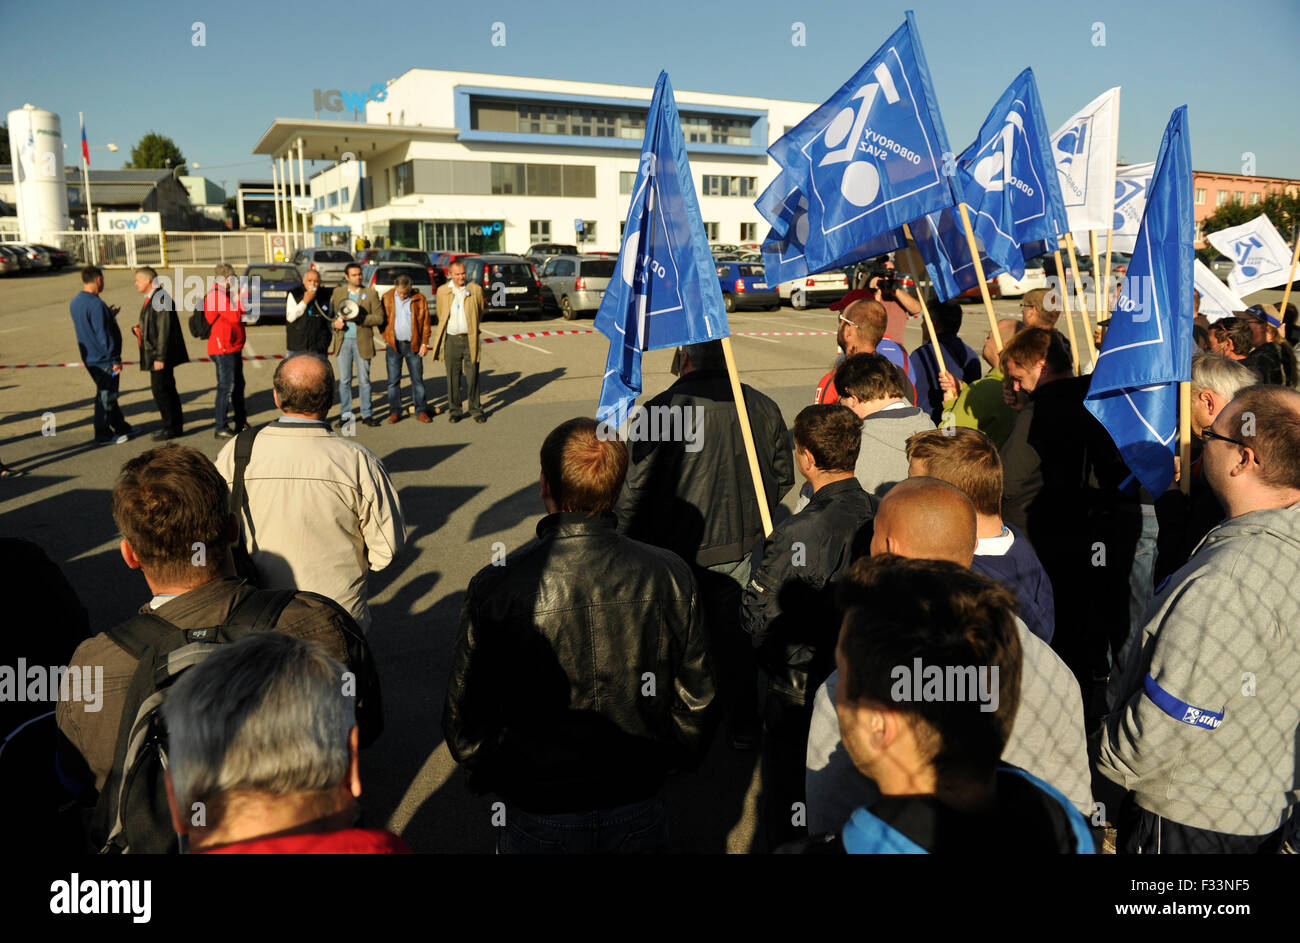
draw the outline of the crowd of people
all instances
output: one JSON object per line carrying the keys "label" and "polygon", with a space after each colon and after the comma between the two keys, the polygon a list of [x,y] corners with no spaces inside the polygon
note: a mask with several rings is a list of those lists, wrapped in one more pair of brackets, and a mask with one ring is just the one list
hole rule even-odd
{"label": "crowd of people", "polygon": [[[716,737],[762,760],[755,850],[786,853],[959,852],[986,846],[1072,854],[1100,851],[1110,827],[1120,853],[1265,853],[1297,849],[1300,699],[1290,682],[1299,669],[1300,407],[1295,357],[1276,311],[1263,307],[1205,327],[1192,366],[1194,461],[1161,496],[1136,487],[1107,432],[1083,406],[1088,384],[1044,294],[1026,295],[1022,318],[1000,320],[979,356],[959,339],[960,308],[931,305],[942,365],[929,341],[909,356],[887,301],[910,315],[916,300],[865,286],[836,303],[840,357],[789,426],[772,398],[743,385],[763,492],[757,494],[719,341],[682,348],[673,384],[647,402],[700,417],[707,435],[626,442],[587,417],[562,422],[540,442],[537,537],[474,575],[465,593],[440,724],[471,789],[505,804],[495,841],[498,853],[623,853],[667,851],[675,833],[665,796],[671,777],[699,766]],[[432,311],[405,283],[381,296],[361,287],[355,269],[326,302],[312,274],[289,300],[291,352],[273,375],[278,419],[256,431],[244,426],[239,299],[224,280],[204,300],[218,382],[216,433],[227,441],[214,463],[191,447],[167,441],[124,464],[110,501],[125,567],[141,571],[152,598],[131,619],[45,661],[104,675],[101,711],[61,698],[51,730],[13,716],[26,731],[9,756],[38,759],[47,734],[59,768],[57,787],[30,768],[4,768],[52,810],[82,816],[59,831],[95,850],[146,852],[409,852],[399,836],[359,825],[359,753],[384,727],[380,681],[370,647],[367,578],[401,554],[407,531],[398,495],[379,457],[328,422],[335,403],[351,413],[351,369],[360,373],[362,419],[370,419],[368,367],[377,327],[388,345],[390,421],[400,419],[396,386],[406,365],[418,415],[428,418],[420,362],[431,349],[469,379],[469,415],[481,420],[476,378],[479,293],[458,265]],[[96,440],[112,443],[132,434],[116,404],[121,345],[98,271],[88,268],[72,312],[96,393]],[[172,370],[185,356],[176,309],[142,268],[140,343],[168,440],[182,429]],[[7,540],[8,568],[67,605],[71,589],[36,546]],[[781,514],[797,476],[796,512]]]}

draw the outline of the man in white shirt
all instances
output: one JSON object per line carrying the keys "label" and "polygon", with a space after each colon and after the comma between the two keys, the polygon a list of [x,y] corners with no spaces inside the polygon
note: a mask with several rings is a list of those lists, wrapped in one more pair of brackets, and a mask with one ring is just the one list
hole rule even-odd
{"label": "man in white shirt", "polygon": [[459,422],[466,416],[462,408],[461,375],[463,370],[468,386],[469,412],[478,424],[487,421],[479,400],[478,379],[479,345],[479,322],[484,306],[482,288],[476,283],[467,281],[464,263],[456,260],[449,267],[450,280],[439,287],[436,298],[436,315],[438,330],[433,346],[435,360],[445,360],[448,383],[448,403],[451,423]]}

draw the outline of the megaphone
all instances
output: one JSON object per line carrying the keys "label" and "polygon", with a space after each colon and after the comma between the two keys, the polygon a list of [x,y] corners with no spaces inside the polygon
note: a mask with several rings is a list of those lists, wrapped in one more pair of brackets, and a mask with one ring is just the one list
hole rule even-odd
{"label": "megaphone", "polygon": [[352,320],[356,318],[360,312],[360,307],[357,301],[350,298],[341,302],[336,309],[337,316],[345,320]]}

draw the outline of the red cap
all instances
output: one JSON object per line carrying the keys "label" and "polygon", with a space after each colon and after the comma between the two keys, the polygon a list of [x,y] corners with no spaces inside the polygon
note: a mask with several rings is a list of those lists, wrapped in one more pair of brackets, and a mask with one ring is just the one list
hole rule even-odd
{"label": "red cap", "polygon": [[834,311],[841,311],[847,308],[854,303],[860,300],[875,300],[875,292],[865,289],[850,290],[840,299],[829,306],[829,310]]}

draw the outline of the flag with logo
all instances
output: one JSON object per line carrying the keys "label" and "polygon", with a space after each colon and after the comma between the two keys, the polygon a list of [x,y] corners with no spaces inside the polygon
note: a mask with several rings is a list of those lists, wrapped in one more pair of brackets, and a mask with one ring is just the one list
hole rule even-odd
{"label": "flag with logo", "polygon": [[1115,87],[1103,93],[1066,121],[1050,138],[1059,179],[1059,185],[1072,232],[1110,229],[1114,220],[1114,202],[1120,107],[1120,87]]}
{"label": "flag with logo", "polygon": [[1094,369],[1085,405],[1107,429],[1132,473],[1153,496],[1163,494],[1172,479],[1177,438],[1177,382],[1190,380],[1193,346],[1192,291],[1194,270],[1192,180],[1186,105],[1175,110],[1164,133],[1127,277]]}
{"label": "flag with logo", "polygon": [[[910,223],[910,229],[918,251],[922,258],[936,294],[941,301],[947,301],[978,285],[979,281],[964,227],[957,211],[949,208],[922,217]],[[984,252],[977,239],[984,276],[988,279],[1001,272],[1002,268]]]}
{"label": "flag with logo", "polygon": [[1199,295],[1199,313],[1212,323],[1247,309],[1244,301],[1218,278],[1200,259],[1196,259],[1194,265],[1194,289]]}
{"label": "flag with logo", "polygon": [[1243,296],[1264,289],[1280,286],[1289,279],[1292,252],[1265,213],[1255,219],[1243,224],[1208,234],[1205,240],[1236,263],[1228,278],[1228,285],[1238,294]]}
{"label": "flag with logo", "polygon": [[[1027,68],[1011,83],[991,109],[973,143],[957,158],[956,193],[968,206],[972,229],[996,270],[1005,270],[1018,279],[1024,276],[1025,262],[1040,255],[1042,242],[1053,246],[1068,224],[1042,106],[1032,70]],[[957,268],[961,261],[969,261],[969,247],[962,245],[962,258],[949,257]],[[986,277],[993,272],[986,266]]]}
{"label": "flag with logo", "polygon": [[1113,219],[1110,227],[1113,231],[1112,250],[1131,254],[1134,250],[1139,227],[1146,203],[1147,196],[1155,166],[1152,162],[1117,167],[1115,175],[1115,195]]}
{"label": "flag with logo", "polygon": [[894,248],[902,244],[897,232],[905,222],[954,203],[950,176],[943,174],[947,140],[913,14],[909,11],[903,24],[836,93],[768,149],[782,172],[755,204],[773,226],[764,244],[764,263],[774,272],[816,272],[870,256],[860,254],[887,244]]}
{"label": "flag with logo", "polygon": [[641,355],[643,351],[704,342],[728,336],[729,332],[716,266],[710,253],[689,167],[679,116],[667,72],[661,72],[651,100],[638,170],[615,271],[599,307],[593,325],[611,341],[597,411],[597,420],[625,415],[641,389]]}

